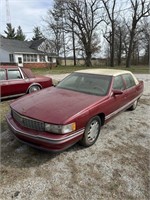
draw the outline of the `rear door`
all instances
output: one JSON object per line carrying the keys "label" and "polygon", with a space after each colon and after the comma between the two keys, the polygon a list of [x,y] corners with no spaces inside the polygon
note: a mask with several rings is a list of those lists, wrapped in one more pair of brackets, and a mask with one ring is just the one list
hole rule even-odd
{"label": "rear door", "polygon": [[123,77],[126,87],[126,104],[130,104],[133,103],[133,102],[137,96],[137,92],[135,80],[133,78],[131,74],[124,74]]}
{"label": "rear door", "polygon": [[[124,109],[126,102],[126,95],[125,84],[121,75],[120,75],[113,77],[113,81],[110,95],[109,99],[107,103],[108,105],[107,104],[106,120],[108,120],[112,117],[113,117],[117,114]],[[123,92],[121,94],[117,93],[119,94],[115,94],[114,95],[113,90],[118,90]]]}
{"label": "rear door", "polygon": [[21,70],[19,70],[19,68],[17,69],[9,69],[7,70],[8,84],[7,90],[10,95],[21,94],[25,93],[28,86],[28,85],[25,80],[22,73],[21,74]]}

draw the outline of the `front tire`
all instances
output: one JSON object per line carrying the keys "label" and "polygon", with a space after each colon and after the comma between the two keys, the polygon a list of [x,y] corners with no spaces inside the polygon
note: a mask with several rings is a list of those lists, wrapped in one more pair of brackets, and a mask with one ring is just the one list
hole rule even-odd
{"label": "front tire", "polygon": [[94,144],[96,141],[99,135],[101,126],[101,120],[98,116],[94,116],[96,117],[91,118],[86,127],[83,137],[80,142],[81,145],[87,147],[88,147]]}

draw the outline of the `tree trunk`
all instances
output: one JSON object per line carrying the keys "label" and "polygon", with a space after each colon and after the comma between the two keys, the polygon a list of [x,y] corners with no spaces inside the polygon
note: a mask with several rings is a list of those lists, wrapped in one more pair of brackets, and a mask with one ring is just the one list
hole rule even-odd
{"label": "tree trunk", "polygon": [[119,41],[119,45],[118,58],[118,66],[122,65],[121,64],[121,60],[122,52],[122,35],[120,30]]}
{"label": "tree trunk", "polygon": [[130,36],[130,40],[129,47],[127,55],[126,67],[129,68],[131,65],[131,60],[132,50],[134,35],[134,29],[132,29],[131,32]]}
{"label": "tree trunk", "polygon": [[74,25],[72,21],[72,36],[73,50],[73,54],[74,62],[74,66],[76,66],[76,55],[75,44],[75,40],[74,29]]}
{"label": "tree trunk", "polygon": [[110,57],[111,55],[111,60],[109,61],[111,61],[110,65],[111,63],[111,67],[114,67],[114,25],[112,25],[112,30],[111,43],[111,53]]}
{"label": "tree trunk", "polygon": [[91,67],[92,66],[91,57],[91,53],[90,52],[86,52],[86,55],[85,64],[87,67]]}

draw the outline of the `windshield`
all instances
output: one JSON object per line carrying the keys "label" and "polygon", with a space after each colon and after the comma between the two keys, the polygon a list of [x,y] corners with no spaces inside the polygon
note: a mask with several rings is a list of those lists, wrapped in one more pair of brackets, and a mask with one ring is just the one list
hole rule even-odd
{"label": "windshield", "polygon": [[108,92],[110,85],[112,77],[110,76],[93,74],[83,73],[82,73],[75,72],[68,76],[60,82],[57,86],[59,88],[61,88],[75,91],[90,94],[102,96],[105,96]]}

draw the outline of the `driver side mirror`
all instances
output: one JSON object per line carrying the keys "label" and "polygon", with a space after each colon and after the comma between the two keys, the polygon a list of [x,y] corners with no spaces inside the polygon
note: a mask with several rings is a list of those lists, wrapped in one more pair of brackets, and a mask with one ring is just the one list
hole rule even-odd
{"label": "driver side mirror", "polygon": [[112,89],[113,95],[119,95],[123,94],[123,91],[121,90],[114,89],[113,91]]}

